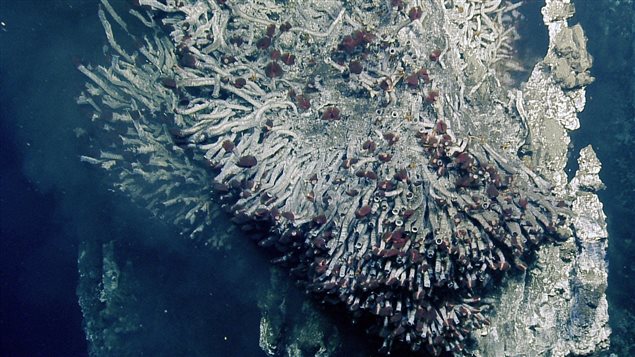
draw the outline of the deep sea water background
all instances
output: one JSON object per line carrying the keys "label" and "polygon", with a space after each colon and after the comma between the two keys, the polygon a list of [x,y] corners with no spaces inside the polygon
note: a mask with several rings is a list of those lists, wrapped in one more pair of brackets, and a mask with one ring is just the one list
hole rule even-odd
{"label": "deep sea water background", "polygon": [[[133,261],[136,278],[150,283],[128,308],[137,310],[146,328],[131,336],[131,351],[157,355],[173,355],[197,351],[184,349],[193,340],[203,341],[193,345],[215,356],[262,355],[257,345],[259,313],[254,292],[267,283],[266,260],[248,244],[241,245],[241,258],[228,253],[196,249],[187,241],[176,237],[176,229],[153,218],[118,194],[109,191],[102,172],[79,162],[78,156],[86,151],[85,137],[76,138],[75,128],[91,128],[74,101],[85,80],[72,64],[75,57],[94,64],[108,62],[101,51],[106,39],[96,17],[98,0],[0,1],[0,93],[0,356],[86,356],[87,350],[76,293],[78,279],[77,256],[79,242],[90,240],[97,242],[116,241],[121,260]],[[597,79],[587,90],[587,107],[580,116],[582,129],[572,134],[576,150],[591,143],[604,165],[601,176],[608,187],[601,194],[609,218],[610,248],[609,302],[612,328],[612,350],[620,356],[635,355],[634,311],[635,271],[635,235],[632,224],[635,220],[635,128],[633,72],[633,1],[615,0],[578,0],[576,20],[581,22],[589,39],[589,49],[595,60],[592,72]]]}
{"label": "deep sea water background", "polygon": [[607,188],[599,193],[608,217],[609,245],[609,272],[607,293],[609,304],[610,325],[613,331],[611,339],[612,349],[618,356],[635,356],[635,59],[634,55],[635,37],[635,3],[631,0],[575,0],[576,14],[573,20],[581,23],[588,38],[588,50],[594,58],[592,73],[597,80],[587,88],[587,106],[579,116],[582,128],[571,135],[577,150],[591,143],[603,165],[600,175]]}
{"label": "deep sea water background", "polygon": [[266,260],[256,254],[247,264],[227,254],[194,249],[187,240],[179,238],[176,228],[155,219],[121,195],[111,192],[103,181],[103,173],[79,162],[79,155],[87,150],[85,136],[77,138],[74,128],[90,128],[86,113],[82,113],[74,101],[86,81],[73,64],[77,59],[96,64],[107,62],[101,50],[106,41],[97,17],[98,1],[0,1],[0,20],[5,24],[0,32],[0,69],[1,151],[0,218],[1,222],[0,293],[1,312],[0,356],[87,356],[88,350],[76,293],[78,282],[77,260],[79,241],[107,242],[114,239],[118,244],[114,254],[120,262],[132,261],[136,278],[144,281],[143,289],[136,289],[135,301],[128,301],[125,307],[130,314],[137,314],[143,327],[131,334],[125,342],[130,356],[149,355],[154,356],[211,355],[195,349],[202,348],[218,356],[246,355],[255,356],[263,355],[258,346],[258,322],[260,317],[253,292],[263,280],[268,278]]}

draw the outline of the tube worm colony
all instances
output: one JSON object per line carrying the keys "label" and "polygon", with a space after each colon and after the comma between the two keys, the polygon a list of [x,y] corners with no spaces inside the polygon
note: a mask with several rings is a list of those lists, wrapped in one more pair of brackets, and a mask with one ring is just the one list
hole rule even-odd
{"label": "tube worm colony", "polygon": [[[517,5],[495,1],[408,1],[291,2],[283,7],[274,2],[259,6],[228,1],[172,1],[141,0],[130,13],[154,32],[142,38],[131,35],[139,49],[131,55],[116,42],[108,16],[126,33],[129,25],[103,0],[99,13],[113,54],[110,68],[78,66],[91,81],[78,101],[94,107],[94,119],[117,138],[100,147],[101,155],[82,159],[116,172],[119,187],[157,213],[189,223],[195,236],[212,223],[220,205],[243,230],[257,234],[260,244],[278,253],[277,262],[288,267],[315,297],[346,306],[353,317],[371,321],[371,330],[383,339],[383,351],[390,351],[396,343],[435,354],[464,351],[471,331],[488,322],[477,303],[489,282],[511,268],[525,271],[534,249],[565,231],[567,206],[550,193],[549,183],[524,166],[518,158],[489,144],[469,118],[479,112],[479,92],[503,92],[495,74],[510,53],[513,32],[510,15]],[[478,81],[471,81],[464,71],[475,66],[488,69]]]}

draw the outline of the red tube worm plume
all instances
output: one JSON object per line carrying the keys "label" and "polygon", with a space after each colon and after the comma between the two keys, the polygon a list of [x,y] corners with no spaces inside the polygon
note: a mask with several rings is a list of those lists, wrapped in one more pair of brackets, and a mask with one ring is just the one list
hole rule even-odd
{"label": "red tube worm plume", "polygon": [[356,218],[360,219],[367,216],[371,211],[371,207],[368,205],[364,205],[356,210],[355,213]]}
{"label": "red tube worm plume", "polygon": [[363,143],[362,148],[363,150],[367,150],[369,153],[373,153],[376,150],[377,146],[372,140],[367,140],[367,141]]}
{"label": "red tube worm plume", "polygon": [[392,132],[388,132],[383,134],[383,137],[389,145],[393,145],[399,140],[399,136],[396,133]]}
{"label": "red tube worm plume", "polygon": [[275,61],[276,60],[280,59],[281,55],[280,51],[276,49],[275,49],[270,52],[270,58]]}
{"label": "red tube worm plume", "polygon": [[270,78],[274,78],[282,76],[283,72],[283,71],[280,65],[276,62],[269,62],[265,67],[265,72],[266,76]]}
{"label": "red tube worm plume", "polygon": [[286,32],[290,30],[292,26],[291,25],[289,22],[284,22],[286,23],[281,24],[279,30],[280,28],[280,32]]}
{"label": "red tube worm plume", "polygon": [[417,73],[419,77],[420,78],[427,84],[431,82],[427,69],[423,68],[421,68]]}
{"label": "red tube worm plume", "polygon": [[249,168],[253,167],[257,164],[257,160],[254,156],[250,155],[245,155],[247,156],[241,156],[236,163],[237,166],[243,168]]}
{"label": "red tube worm plume", "polygon": [[266,29],[266,36],[270,38],[274,36],[276,28],[275,24],[270,24]]}
{"label": "red tube worm plume", "polygon": [[354,74],[361,74],[363,68],[360,62],[355,60],[349,62],[349,71]]}
{"label": "red tube worm plume", "polygon": [[325,215],[324,214],[320,214],[320,215],[315,216],[312,220],[315,225],[320,226],[326,223],[327,220]]}
{"label": "red tube worm plume", "polygon": [[499,193],[498,189],[493,184],[489,184],[487,187],[486,192],[488,196],[490,199],[494,199],[498,197]]}
{"label": "red tube worm plume", "polygon": [[432,52],[429,56],[430,60],[435,62],[439,60],[441,53],[442,52],[438,49],[436,49],[432,51]]}
{"label": "red tube worm plume", "polygon": [[434,103],[436,100],[439,94],[440,93],[436,90],[429,90],[425,98],[426,102],[430,103]]}
{"label": "red tube worm plume", "polygon": [[179,62],[183,67],[196,68],[197,61],[195,57],[191,53],[187,52],[186,52],[182,54],[182,55]]}
{"label": "red tube worm plume", "polygon": [[400,10],[404,8],[404,5],[403,0],[391,0],[391,6],[397,8],[397,10]]}
{"label": "red tube worm plume", "polygon": [[271,44],[271,38],[266,36],[261,38],[256,42],[256,47],[261,50],[268,49]]}
{"label": "red tube worm plume", "polygon": [[368,170],[370,171],[366,171],[364,174],[365,177],[371,180],[376,180],[377,178],[377,174],[375,172]]}
{"label": "red tube worm plume", "polygon": [[232,141],[228,140],[224,140],[222,144],[223,149],[227,152],[231,152],[234,150],[235,146],[235,145]]}
{"label": "red tube worm plume", "polygon": [[340,110],[336,107],[327,107],[323,113],[322,116],[322,120],[332,121],[341,119],[340,118]]}
{"label": "red tube worm plume", "polygon": [[380,89],[381,89],[385,91],[389,91],[393,89],[393,84],[391,79],[387,77],[380,81],[379,85]]}
{"label": "red tube worm plume", "polygon": [[243,78],[237,78],[234,82],[234,86],[239,89],[244,87],[246,84],[246,80]]}
{"label": "red tube worm plume", "polygon": [[382,162],[388,162],[392,159],[392,155],[388,153],[382,152],[378,154],[378,159]]}
{"label": "red tube worm plume", "polygon": [[435,125],[435,130],[437,134],[445,134],[447,131],[447,124],[442,120],[438,120]]}
{"label": "red tube worm plume", "polygon": [[408,13],[408,16],[411,21],[414,21],[419,19],[422,17],[423,13],[422,9],[420,7],[416,6],[416,7],[411,8]]}
{"label": "red tube worm plume", "polygon": [[400,181],[405,182],[408,180],[408,174],[406,169],[402,168],[397,171],[394,178]]}
{"label": "red tube worm plume", "polygon": [[376,38],[373,34],[367,31],[361,30],[356,30],[350,35],[344,36],[338,46],[338,49],[347,53],[350,54],[372,42]]}
{"label": "red tube worm plume", "polygon": [[419,77],[418,73],[414,73],[409,75],[405,78],[405,83],[412,89],[414,89],[418,87],[419,81]]}
{"label": "red tube worm plume", "polygon": [[282,62],[289,66],[294,64],[295,62],[295,55],[288,53],[283,53],[281,57]]}
{"label": "red tube worm plume", "polygon": [[350,36],[345,36],[340,43],[338,47],[341,51],[342,50],[347,53],[351,54],[355,49],[358,44],[353,38],[353,37],[349,35]]}
{"label": "red tube worm plume", "polygon": [[311,106],[309,98],[304,95],[297,95],[296,97],[295,95],[295,100],[298,106],[298,108],[305,111],[309,109]]}
{"label": "red tube worm plume", "polygon": [[167,78],[165,77],[160,79],[162,85],[167,88],[171,89],[175,89],[177,86],[176,80],[172,78]]}

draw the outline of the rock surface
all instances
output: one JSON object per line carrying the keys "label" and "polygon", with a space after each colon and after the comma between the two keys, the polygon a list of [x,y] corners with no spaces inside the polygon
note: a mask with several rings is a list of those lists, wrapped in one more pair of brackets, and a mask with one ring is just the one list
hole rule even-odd
{"label": "rock surface", "polygon": [[536,265],[525,274],[518,275],[506,282],[497,296],[491,299],[493,305],[492,324],[480,332],[479,353],[484,356],[546,356],[587,355],[608,349],[610,332],[606,294],[608,268],[606,257],[608,238],[602,204],[595,192],[603,188],[599,175],[601,165],[592,149],[588,147],[579,152],[579,169],[574,179],[568,184],[564,169],[569,153],[569,131],[577,129],[579,124],[576,114],[584,108],[585,95],[582,87],[592,81],[588,73],[591,63],[590,57],[586,51],[585,39],[580,26],[567,27],[567,19],[573,15],[573,5],[567,1],[548,1],[542,12],[550,32],[549,52],[544,61],[537,64],[517,103],[521,115],[528,124],[534,155],[527,161],[545,177],[551,177],[556,186],[555,190],[574,199],[573,204],[575,235],[558,245],[544,247],[538,251]]}

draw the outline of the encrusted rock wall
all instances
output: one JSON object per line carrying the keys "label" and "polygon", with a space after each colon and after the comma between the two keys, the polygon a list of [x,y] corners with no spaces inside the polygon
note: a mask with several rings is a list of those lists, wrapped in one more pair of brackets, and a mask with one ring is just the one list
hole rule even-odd
{"label": "encrusted rock wall", "polygon": [[528,125],[533,155],[526,161],[545,177],[550,177],[556,185],[554,190],[573,199],[574,235],[562,243],[542,247],[537,254],[536,267],[505,282],[496,297],[492,297],[492,324],[477,334],[480,354],[484,356],[544,356],[585,355],[608,349],[610,331],[606,295],[608,266],[606,256],[608,237],[603,206],[595,192],[604,187],[598,176],[601,165],[591,147],[584,148],[578,155],[579,170],[569,184],[564,169],[569,156],[570,140],[568,133],[580,127],[576,114],[583,110],[585,102],[585,86],[593,81],[588,72],[591,62],[580,25],[569,27],[566,22],[574,13],[573,5],[568,1],[548,1],[542,12],[550,36],[549,51],[544,60],[537,64],[516,103],[517,110]]}

